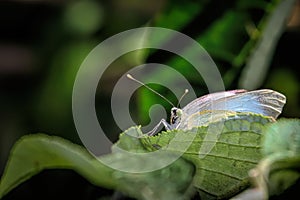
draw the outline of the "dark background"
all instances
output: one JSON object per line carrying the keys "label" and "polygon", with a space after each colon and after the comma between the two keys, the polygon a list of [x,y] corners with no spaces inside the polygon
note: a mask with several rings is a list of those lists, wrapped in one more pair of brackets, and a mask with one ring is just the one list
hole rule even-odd
{"label": "dark background", "polygon": [[[146,1],[131,0],[127,1],[112,0],[94,1],[51,0],[45,1],[38,0],[34,1],[21,0],[19,1],[0,1],[0,175],[2,174],[10,151],[13,145],[21,136],[26,134],[43,133],[60,136],[81,145],[72,119],[71,102],[72,88],[76,73],[82,61],[95,46],[108,37],[128,29],[149,25],[166,27],[175,29],[184,33],[199,41],[213,57],[223,75],[230,71],[234,71],[233,76],[225,81],[226,89],[236,89],[241,72],[246,63],[246,59],[238,65],[234,65],[232,60],[250,39],[243,27],[245,26],[241,20],[245,16],[255,27],[268,13],[254,4],[260,4],[257,0],[250,6],[243,1],[232,1],[224,3],[216,0],[210,1],[188,1],[184,4],[177,1],[158,0]],[[300,13],[299,1],[298,1],[274,50],[267,76],[260,88],[272,88],[285,94],[288,100],[281,117],[300,117],[299,90],[299,79]],[[47,170],[27,181],[10,193],[3,199],[96,199],[101,196],[110,195],[112,191],[96,188],[74,172],[65,170]],[[96,102],[97,110],[107,117],[99,119],[100,124],[109,132],[111,140],[116,142],[119,130],[113,120],[110,109],[110,97],[115,81],[129,69],[134,67],[134,63],[121,61],[112,66],[101,80],[105,89],[97,94]],[[161,100],[152,94],[144,95],[145,90],[132,101],[136,104],[132,111],[140,123],[147,123],[147,117],[142,114],[148,109],[147,105]],[[172,55],[158,51],[151,55],[147,60],[161,63],[170,60]],[[199,96],[207,93],[205,87],[201,86],[202,82],[187,74],[187,77],[195,88]],[[241,17],[235,17],[227,21],[222,21],[229,12]],[[225,25],[214,29],[210,27],[219,21]],[[173,95],[160,91],[172,99]],[[267,4],[272,1],[260,1]],[[229,56],[231,52],[233,57]]]}

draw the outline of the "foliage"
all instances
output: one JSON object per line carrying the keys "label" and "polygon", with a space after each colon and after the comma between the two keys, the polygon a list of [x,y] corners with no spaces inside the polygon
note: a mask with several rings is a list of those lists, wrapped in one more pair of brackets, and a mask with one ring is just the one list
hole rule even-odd
{"label": "foliage", "polygon": [[300,175],[299,171],[300,167],[300,119],[280,119],[277,123],[267,126],[265,132],[264,138],[262,146],[263,159],[261,160],[256,168],[252,170],[253,179],[257,188],[263,192],[264,197],[273,196],[277,196],[279,195],[299,181]]}
{"label": "foliage", "polygon": [[[21,135],[38,130],[62,136],[58,137],[41,134],[34,134],[22,137],[13,147],[0,183],[0,197],[13,190],[20,184],[45,169],[72,169],[96,186],[120,191],[129,196],[140,199],[162,199],[190,198],[195,188],[203,198],[224,198],[234,195],[250,184],[247,178],[248,170],[254,168],[250,173],[255,191],[251,195],[263,198],[280,195],[299,182],[299,120],[280,120],[265,127],[266,118],[253,115],[238,120],[232,119],[225,122],[226,129],[210,155],[200,159],[198,154],[207,127],[196,127],[196,139],[180,159],[166,168],[147,174],[135,174],[122,172],[109,168],[92,156],[82,147],[62,138],[67,138],[74,142],[80,143],[72,121],[71,106],[72,87],[78,68],[86,55],[93,47],[104,39],[121,31],[146,25],[170,28],[188,35],[196,40],[205,48],[215,61],[222,75],[226,89],[247,88],[245,89],[271,88],[287,95],[288,102],[283,112],[283,116],[299,116],[300,110],[298,95],[300,90],[297,76],[298,56],[290,47],[277,46],[279,40],[285,45],[289,41],[295,42],[294,38],[288,37],[287,41],[282,39],[282,33],[292,33],[286,26],[286,20],[289,16],[295,0],[237,0],[223,2],[216,0],[188,1],[127,1],[103,1],[92,0],[84,2],[65,2],[17,1],[1,3],[0,12],[3,19],[3,30],[1,34],[1,41],[25,50],[20,57],[11,56],[13,61],[21,60],[25,56],[25,64],[9,69],[8,76],[5,68],[7,59],[0,59],[1,88],[0,142],[1,147],[0,168],[12,143]],[[113,84],[111,84],[132,66],[146,62],[158,62],[171,66],[185,76],[190,82],[199,96],[205,93],[207,89],[202,79],[184,59],[160,51],[148,50],[139,54],[129,55],[120,62],[113,63],[101,82],[102,87],[96,96],[96,107],[104,117],[99,120],[111,135],[119,133],[112,119],[111,113],[105,109],[111,106],[109,100]],[[101,157],[108,162],[110,160],[124,167],[144,165],[146,161],[131,158],[126,154],[116,152],[117,147],[139,153],[155,151],[166,148],[169,141],[176,134],[190,134],[189,132],[177,131],[164,132],[157,136],[137,139],[129,137],[131,131],[140,132],[139,127],[134,127],[121,134],[111,154]],[[148,118],[147,114],[152,104],[161,101],[158,97],[141,88],[134,103],[139,122],[147,122]],[[154,85],[155,89],[171,100],[175,97],[171,92],[167,92],[164,88]],[[158,72],[154,76],[172,81],[172,77]],[[231,161],[239,170],[233,170],[227,166]],[[291,62],[292,55],[296,55],[296,63]],[[168,149],[172,155],[177,149]],[[231,155],[221,158],[224,153]],[[28,68],[27,64],[28,60],[32,62]],[[193,53],[193,48],[186,51]],[[262,148],[262,154],[258,151]]]}
{"label": "foliage", "polygon": [[[202,3],[196,4],[192,1],[185,2],[185,7],[193,7],[193,9],[179,9],[181,2],[177,1],[170,3],[161,15],[157,16],[150,25],[172,28],[192,36],[206,50],[216,63],[221,73],[226,89],[232,89],[241,88],[250,90],[262,88],[268,74],[271,63],[278,40],[285,28],[286,19],[290,16],[291,9],[295,2],[294,0],[282,1],[251,1],[241,0],[228,2],[218,8],[217,13],[209,18],[209,23],[205,24],[200,20],[205,19],[211,12],[210,8],[223,3],[212,1],[202,1]],[[199,96],[207,93],[207,88],[201,76],[197,72],[193,71],[193,67],[183,59],[178,56],[169,56],[163,57],[163,52],[158,51],[149,55],[145,54],[147,61],[151,62],[161,58],[160,63],[163,62],[167,65],[171,66],[185,76],[194,87],[194,89]],[[149,109],[154,103],[160,101],[157,97],[144,89],[139,94],[139,109],[140,113],[147,113]],[[150,74],[165,80],[174,81],[169,75],[160,72]],[[172,93],[166,92],[166,88],[154,88],[170,99],[174,98]],[[194,50],[188,47],[184,50],[192,55]],[[140,118],[145,121],[149,120],[147,115],[141,115]],[[175,20],[179,15],[184,17],[180,20]],[[273,89],[278,90],[276,85],[272,85]]]}
{"label": "foliage", "polygon": [[[112,153],[102,156],[99,160],[91,155],[83,148],[59,137],[49,136],[42,134],[25,136],[16,143],[11,153],[10,159],[0,183],[0,196],[4,195],[21,183],[45,169],[56,168],[62,168],[74,170],[92,183],[98,186],[116,190],[135,198],[140,199],[189,199],[193,193],[192,188],[196,188],[203,199],[227,199],[249,186],[248,172],[250,169],[258,171],[255,177],[258,187],[273,196],[275,191],[281,193],[295,182],[300,176],[295,176],[299,168],[299,155],[300,121],[287,119],[271,123],[270,118],[250,113],[241,113],[230,117],[222,119],[203,127],[199,127],[189,131],[175,130],[161,133],[155,136],[144,136],[138,127],[132,127],[120,135],[120,139],[112,148]],[[147,173],[137,173],[123,172],[109,167],[110,162],[124,169],[128,169],[137,166],[154,165],[173,155],[177,154],[181,146],[188,142],[192,134],[196,134],[187,150],[183,152],[181,158],[165,168]],[[223,125],[222,131],[212,150],[205,156],[201,157],[201,146],[213,142],[205,140],[209,126],[214,127]],[[168,153],[157,157],[155,162],[133,156],[129,152],[142,153],[155,151],[159,149]],[[265,180],[264,177],[269,177],[268,173],[272,175],[272,181]],[[275,149],[273,143],[277,143],[283,148]],[[118,151],[119,147],[128,152]],[[105,160],[107,165],[103,164],[101,160]],[[285,180],[286,184],[278,184]],[[261,143],[263,147],[261,155]],[[293,177],[292,179],[286,177]]]}
{"label": "foliage", "polygon": [[[70,169],[75,171],[97,186],[120,191],[138,199],[153,199],[161,198],[166,199],[179,198],[183,195],[189,195],[190,186],[194,169],[194,167],[183,159],[178,160],[168,167],[152,172],[142,174],[130,173],[115,170],[105,165],[100,161],[88,153],[85,148],[58,137],[41,134],[39,135],[31,135],[25,136],[16,143],[13,149],[6,169],[0,183],[0,198],[21,183],[43,170],[48,169],[59,168]],[[126,169],[126,165],[131,166],[142,166],[145,161],[120,153],[114,153],[104,156],[100,159],[106,160],[105,164],[113,163]],[[134,141],[126,140],[126,144],[136,149],[143,150],[143,146]],[[137,128],[132,128],[123,134],[129,134]],[[164,184],[164,189],[160,188],[160,184]]]}
{"label": "foliage", "polygon": [[[189,135],[196,134],[195,138],[190,136],[193,140],[191,144],[187,150],[183,152],[183,158],[191,161],[196,167],[196,172],[194,180],[194,185],[199,191],[201,198],[206,199],[214,199],[219,198],[226,199],[232,196],[242,190],[249,185],[248,178],[248,171],[253,168],[257,164],[261,157],[260,146],[263,126],[271,120],[269,119],[258,115],[241,113],[233,116],[236,118],[229,118],[223,122],[223,120],[214,123],[210,123],[208,127],[200,127],[193,130],[183,132],[179,130],[178,131],[164,132],[156,136],[143,139],[144,144],[150,149],[155,150],[152,145],[166,147],[167,151],[177,152],[180,148],[187,140],[182,138],[189,138]],[[220,135],[211,151],[203,156],[201,151],[201,147],[213,142],[212,139],[205,141],[210,127],[218,127],[221,126],[221,133],[214,133]],[[174,142],[173,146],[169,146],[170,141]],[[180,139],[172,140],[175,136]],[[182,134],[182,137],[177,136]]]}

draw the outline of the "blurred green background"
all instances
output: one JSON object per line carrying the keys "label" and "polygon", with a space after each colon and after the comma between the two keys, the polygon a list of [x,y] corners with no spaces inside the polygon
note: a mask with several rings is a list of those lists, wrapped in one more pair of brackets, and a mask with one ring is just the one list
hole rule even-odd
{"label": "blurred green background", "polygon": [[[177,30],[197,40],[210,54],[219,68],[227,90],[241,88],[251,89],[270,88],[281,92],[287,96],[287,102],[281,117],[300,117],[299,93],[300,93],[298,68],[300,63],[298,50],[300,46],[300,1],[233,0],[229,1],[207,0],[198,1],[160,0],[145,1],[133,0],[124,1],[112,0],[86,0],[82,1],[68,0],[13,0],[15,1],[0,1],[0,175],[2,174],[11,148],[15,141],[23,135],[40,132],[63,137],[81,145],[73,123],[71,105],[72,88],[76,73],[82,61],[93,48],[107,38],[128,29],[146,26],[158,26]],[[96,107],[103,117],[98,120],[113,142],[116,141],[120,131],[113,119],[110,108],[110,97],[115,83],[126,71],[143,62],[154,62],[167,64],[182,73],[190,82],[199,96],[207,93],[207,88],[201,79],[185,61],[169,53],[157,50],[145,53],[137,61],[134,54],[129,54],[117,60],[106,71],[100,81],[103,86],[96,96]],[[103,194],[110,194],[110,191],[97,189],[74,173],[62,170],[50,170],[40,174],[17,188],[5,199],[18,199],[23,197],[50,199],[54,198],[95,199]],[[145,125],[148,121],[148,108],[155,103],[165,104],[166,110],[171,109],[169,105],[153,93],[140,89],[133,100],[132,114],[138,123]],[[163,87],[151,85],[173,102],[177,103],[174,95]],[[282,7],[282,2],[288,2]]]}

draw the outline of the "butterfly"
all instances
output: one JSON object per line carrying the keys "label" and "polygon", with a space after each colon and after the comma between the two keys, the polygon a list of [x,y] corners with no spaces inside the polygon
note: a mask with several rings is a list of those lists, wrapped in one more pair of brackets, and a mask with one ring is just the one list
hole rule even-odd
{"label": "butterfly", "polygon": [[[254,113],[259,114],[270,117],[276,119],[281,113],[284,106],[286,102],[286,97],[282,94],[276,91],[269,89],[264,89],[249,91],[242,89],[236,89],[238,90],[233,90],[213,93],[205,95],[194,100],[181,109],[176,107],[171,108],[171,113],[170,124],[162,122],[168,130],[177,129],[181,129],[185,130],[191,127],[191,125],[187,126],[193,118],[194,120],[196,115],[210,116],[213,119],[212,114],[226,114],[232,112],[237,112]],[[199,121],[198,119],[198,125],[204,124],[205,120]],[[214,113],[208,112],[213,109]]]}
{"label": "butterfly", "polygon": [[[197,125],[199,126],[204,124],[212,118],[219,118],[223,117],[229,113],[243,112],[246,113],[254,113],[259,114],[273,118],[275,120],[281,113],[286,101],[286,97],[282,94],[276,91],[269,89],[264,89],[249,91],[242,89],[236,89],[238,90],[233,90],[211,93],[200,97],[194,100],[181,109],[174,106],[171,110],[170,124],[164,118],[159,122],[155,128],[148,133],[148,135],[153,135],[160,125],[163,124],[166,130],[171,130],[176,129],[187,130]],[[131,75],[127,75],[127,77],[143,85],[169,102],[167,99],[141,82],[135,79]],[[188,92],[187,89],[182,97]]]}

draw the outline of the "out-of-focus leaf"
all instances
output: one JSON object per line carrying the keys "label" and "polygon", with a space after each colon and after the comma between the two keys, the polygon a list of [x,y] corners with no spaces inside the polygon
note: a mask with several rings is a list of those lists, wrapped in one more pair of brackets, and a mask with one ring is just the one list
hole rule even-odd
{"label": "out-of-focus leaf", "polygon": [[[77,72],[81,64],[85,57],[95,44],[95,41],[83,41],[81,42],[77,41],[76,44],[72,43],[64,46],[65,47],[57,51],[57,53],[52,61],[52,67],[45,79],[46,79],[41,86],[42,90],[38,97],[36,97],[36,101],[33,106],[33,110],[32,115],[34,115],[39,125],[47,128],[51,127],[55,124],[56,129],[59,129],[63,127],[71,127],[65,124],[73,123],[71,116],[72,92],[74,83]],[[60,130],[57,132],[61,132],[64,134],[64,138],[70,138],[70,132],[64,132],[64,130]]]}
{"label": "out-of-focus leaf", "polygon": [[[0,183],[0,198],[2,197],[18,185],[44,169],[51,169],[55,168],[66,169],[70,169],[75,171],[92,183],[100,187],[117,190],[134,198],[151,200],[158,199],[181,199],[188,198],[191,194],[191,184],[194,170],[194,166],[183,159],[179,159],[167,167],[152,172],[144,173],[130,173],[117,170],[110,168],[111,164],[120,168],[126,168],[138,165],[142,167],[146,162],[142,159],[123,153],[117,152],[100,157],[102,161],[105,161],[105,165],[97,159],[89,154],[83,147],[74,144],[68,141],[58,137],[40,134],[26,136],[19,140],[14,147],[12,151],[3,176]],[[143,146],[139,145],[138,138],[128,136],[141,130],[134,127],[125,132],[120,139],[119,146],[125,149],[139,149],[139,153],[143,151]]]}
{"label": "out-of-focus leaf", "polygon": [[270,125],[266,128],[263,141],[262,150],[264,157],[264,159],[260,161],[257,167],[251,170],[251,175],[257,189],[263,192],[264,198],[267,199],[271,196],[283,194],[286,190],[298,181],[299,181],[300,175],[300,119],[279,119],[277,122]]}
{"label": "out-of-focus leaf", "polygon": [[[243,45],[242,41],[246,34],[247,35],[245,28],[245,24],[248,19],[248,14],[245,12],[239,12],[231,10],[228,10],[221,18],[217,20],[206,30],[204,32],[197,40],[210,54],[213,58],[225,61],[231,63],[232,61],[239,52]],[[233,37],[236,42],[232,42]]]}
{"label": "out-of-focus leaf", "polygon": [[[241,0],[239,1],[233,1],[229,3],[221,3],[218,1],[203,1],[206,3],[192,3],[189,1],[184,5],[186,9],[182,9],[182,3],[178,6],[177,1],[167,5],[165,9],[154,19],[152,25],[157,26],[161,26],[174,29],[178,31],[182,31],[189,35],[203,46],[216,63],[219,70],[223,74],[223,79],[226,87],[232,86],[233,82],[238,79],[241,69],[245,64],[248,57],[257,42],[260,35],[258,34],[261,27],[256,28],[255,25],[265,24],[265,18],[271,14],[275,5],[277,4],[277,0],[269,1],[253,1]],[[156,50],[153,50],[149,55],[149,61],[157,56],[165,64],[173,68],[185,77],[191,83],[198,86],[195,89],[197,94],[203,94],[208,91],[203,80],[203,74],[199,74],[197,70],[183,58],[177,55],[171,56],[169,55],[165,56]],[[157,99],[146,92],[142,91],[139,96],[139,108],[140,113],[148,113],[149,108],[155,103],[157,103]],[[168,80],[175,83],[177,78],[157,70],[150,75],[164,80]],[[188,46],[181,50],[192,57],[199,57],[195,52],[194,47]],[[157,90],[173,102],[175,101],[171,93],[165,92],[165,88],[161,88]],[[172,39],[168,37],[159,38],[162,44]],[[201,66],[207,66],[207,57],[204,57],[201,61]],[[185,16],[182,20],[176,17],[178,12]],[[147,115],[141,115],[141,121],[147,121]],[[170,44],[177,43],[176,38]],[[249,31],[250,24],[254,31]],[[193,4],[195,4],[195,8],[191,8]],[[233,67],[228,69],[228,65]],[[185,87],[180,89],[184,91]],[[217,5],[221,6],[216,9]],[[177,10],[180,6],[180,11]]]}
{"label": "out-of-focus leaf", "polygon": [[155,17],[152,22],[155,26],[168,28],[172,29],[179,30],[183,28],[194,19],[197,14],[204,8],[205,8],[205,5],[208,1],[197,2],[189,0],[184,3],[183,5],[181,1],[170,1],[168,5],[166,5],[164,10]]}
{"label": "out-of-focus leaf", "polygon": [[252,90],[260,87],[265,78],[267,74],[269,65],[275,49],[277,42],[280,37],[286,26],[286,19],[290,16],[295,0],[284,0],[279,3],[274,11],[271,15],[263,31],[255,49],[249,59],[244,69],[241,77],[239,80],[239,87],[247,89]]}
{"label": "out-of-focus leaf", "polygon": [[79,2],[73,2],[67,6],[67,8],[65,12],[65,19],[64,19],[66,27],[77,34],[87,35],[95,33],[95,31],[100,28],[103,22],[103,9],[99,4],[98,2],[94,1],[81,1]]}
{"label": "out-of-focus leaf", "polygon": [[264,84],[266,88],[271,88],[275,89],[275,87],[277,91],[284,91],[284,95],[286,96],[288,100],[288,104],[286,104],[282,114],[286,117],[292,117],[299,116],[300,110],[299,99],[300,89],[300,85],[298,81],[298,73],[293,72],[285,66],[281,66],[283,67],[277,69],[275,68],[268,76],[266,83]]}
{"label": "out-of-focus leaf", "polygon": [[[216,134],[221,134],[217,141],[205,141],[204,139],[208,131],[209,127],[201,127],[188,131],[183,131],[179,130],[175,131],[164,132],[156,136],[147,137],[142,140],[144,145],[150,150],[158,150],[154,147],[160,146],[164,148],[168,151],[172,151],[176,152],[181,148],[173,148],[167,145],[172,141],[174,147],[179,147],[190,141],[182,140],[174,140],[175,136],[182,135],[182,137],[193,138],[192,142],[188,149],[183,154],[183,158],[192,161],[196,167],[196,174],[194,180],[194,185],[199,191],[201,198],[206,199],[211,199],[228,198],[239,192],[249,185],[248,178],[248,171],[256,166],[256,165],[261,158],[260,147],[262,130],[265,124],[271,121],[266,117],[254,114],[241,113],[232,118],[222,119],[221,121],[209,124],[210,127],[217,126],[224,126],[221,133],[214,133]],[[216,142],[213,148],[205,157],[201,157],[199,152],[202,144]],[[195,139],[191,136],[196,134]]]}
{"label": "out-of-focus leaf", "polygon": [[12,150],[5,170],[0,183],[0,198],[18,185],[44,169],[57,168],[72,169],[82,175],[96,185],[104,185],[108,188],[111,188],[117,185],[111,179],[112,170],[109,168],[95,161],[91,155],[83,148],[59,137],[53,136],[49,136],[42,134],[37,134],[33,135],[29,135],[22,138],[15,144]]}
{"label": "out-of-focus leaf", "polygon": [[267,127],[263,142],[263,154],[266,156],[271,155],[276,153],[289,152],[290,152],[296,155],[300,154],[300,120],[298,119],[279,119],[277,122]]}

